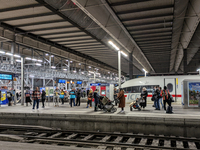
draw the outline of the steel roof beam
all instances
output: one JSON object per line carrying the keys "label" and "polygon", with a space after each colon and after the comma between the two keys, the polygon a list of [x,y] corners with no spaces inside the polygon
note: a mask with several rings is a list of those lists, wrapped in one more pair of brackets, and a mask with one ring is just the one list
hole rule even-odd
{"label": "steel roof beam", "polygon": [[172,35],[172,32],[162,32],[158,33],[144,34],[139,35],[137,34],[132,36],[135,38],[146,37],[150,37],[161,36]]}
{"label": "steel roof beam", "polygon": [[158,10],[162,9],[160,10],[165,9],[172,8],[175,6],[171,4],[170,5],[162,6],[157,6],[145,8],[137,9],[135,9],[123,11],[119,12],[121,11],[117,12],[117,15],[121,15],[119,16],[130,14],[136,13],[150,11]]}
{"label": "steel roof beam", "polygon": [[167,40],[163,39],[165,40],[162,39],[160,40],[158,40],[154,41],[156,40],[152,40],[141,42],[143,41],[140,42],[136,42],[140,45],[141,44],[150,44],[155,43],[159,44],[163,42],[171,42],[171,39],[165,39]]}
{"label": "steel roof beam", "polygon": [[[128,31],[132,34],[134,34],[131,32],[135,32],[134,33],[138,31],[150,31],[155,30],[168,28],[172,28],[172,25],[167,25],[165,26],[161,27],[163,26],[159,27],[155,27],[147,28],[149,27],[145,28],[137,29],[134,30],[132,29]],[[142,27],[142,26],[141,25],[141,27]]]}
{"label": "steel roof beam", "polygon": [[92,43],[97,43],[97,41],[83,41],[79,40],[81,41],[76,41],[72,42],[68,43],[70,42],[56,42],[63,45],[70,44],[79,44]]}
{"label": "steel roof beam", "polygon": [[36,35],[43,36],[49,36],[54,35],[65,34],[78,33],[84,33],[84,34],[86,33],[79,30],[73,30],[75,31],[71,30],[73,31],[61,32],[57,32],[49,33],[45,33],[39,34],[39,33]]}
{"label": "steel roof beam", "polygon": [[173,17],[173,13],[169,12],[171,13],[161,14],[153,15],[149,15],[141,17],[137,16],[139,17],[132,17],[127,19],[123,19],[123,17],[121,20],[123,23],[137,20],[150,19],[152,19],[161,17],[165,18],[163,17]]}
{"label": "steel roof beam", "polygon": [[170,28],[162,28],[164,29],[159,29],[156,31],[157,30],[153,30],[145,31],[147,30],[143,31],[133,32],[135,33],[131,35],[138,35],[136,36],[140,35],[144,35],[153,34],[163,33],[172,32],[172,29]]}
{"label": "steel roof beam", "polygon": [[0,12],[15,11],[16,10],[27,9],[28,8],[39,7],[43,5],[36,3],[38,4],[33,4],[20,6],[8,8],[0,9]]}
{"label": "steel roof beam", "polygon": [[113,6],[111,7],[115,6],[119,6],[132,4],[144,2],[153,1],[151,0],[127,0],[129,1],[124,1],[112,3],[110,3],[110,6]]}
{"label": "steel roof beam", "polygon": [[41,25],[45,24],[58,23],[67,22],[65,20],[61,19],[57,20],[43,21],[39,22],[27,23],[23,24],[15,25],[15,27],[23,27],[28,26]]}
{"label": "steel roof beam", "polygon": [[[72,42],[81,41],[94,40],[94,38],[93,40],[90,36],[90,38],[76,39],[68,40],[64,40],[61,42]],[[60,41],[55,41],[58,42]]]}
{"label": "steel roof beam", "polygon": [[136,41],[144,41],[153,40],[166,39],[170,39],[172,37],[170,36],[155,36],[157,37],[153,37],[149,38],[151,37],[147,38],[136,38]]}
{"label": "steel roof beam", "polygon": [[[72,36],[60,36],[60,37],[52,37],[52,38],[46,38],[50,40],[56,40],[56,42],[63,42],[63,41],[66,41],[66,39],[65,38],[85,37],[88,38],[89,36],[88,35],[72,35]],[[79,39],[79,40],[82,40],[82,39]],[[64,39],[62,40],[62,39]],[[84,39],[84,38],[83,38]],[[60,39],[60,40],[59,40]]]}
{"label": "steel roof beam", "polygon": [[163,45],[168,45],[172,42],[163,42],[159,43],[158,41],[158,43],[144,44],[137,44],[142,47],[143,46],[150,46]]}
{"label": "steel roof beam", "polygon": [[15,17],[8,18],[0,19],[0,22],[11,21],[15,20],[26,19],[38,17],[47,16],[56,15],[52,12],[48,12],[46,13],[34,14],[30,15],[26,15]]}
{"label": "steel roof beam", "polygon": [[43,31],[50,30],[61,29],[65,29],[74,28],[74,26],[70,25],[66,26],[65,24],[65,26],[51,27],[42,28],[29,30],[27,31],[30,32]]}

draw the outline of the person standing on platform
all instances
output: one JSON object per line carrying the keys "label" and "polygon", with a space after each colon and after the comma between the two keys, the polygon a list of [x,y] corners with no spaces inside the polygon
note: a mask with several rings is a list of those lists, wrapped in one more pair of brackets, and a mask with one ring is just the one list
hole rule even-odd
{"label": "person standing on platform", "polygon": [[[87,108],[90,107],[88,108],[92,108],[92,102],[93,96],[93,92],[92,88],[89,92],[88,97],[87,107],[85,107]],[[90,106],[91,107],[88,106],[89,104]]]}
{"label": "person standing on platform", "polygon": [[7,90],[7,96],[8,102],[8,106],[12,106],[12,102],[11,104],[12,100],[12,93],[10,89],[8,92]]}
{"label": "person standing on platform", "polygon": [[98,93],[98,89],[97,88],[94,92],[94,100],[95,104],[94,111],[97,111],[100,97]]}
{"label": "person standing on platform", "polygon": [[30,97],[31,96],[29,91],[27,89],[25,95],[26,106],[28,106],[28,102],[29,103],[32,105]]}
{"label": "person standing on platform", "polygon": [[81,92],[79,88],[76,93],[76,98],[77,96],[76,102],[76,106],[80,106],[80,104]]}
{"label": "person standing on platform", "polygon": [[55,107],[58,106],[59,106],[59,101],[60,95],[60,91],[57,86],[54,92],[55,100]]}
{"label": "person standing on platform", "polygon": [[119,103],[119,108],[121,108],[121,111],[118,113],[125,113],[124,109],[125,105],[125,99],[124,92],[122,88],[120,88],[119,91],[119,93],[117,97],[118,98],[120,102]]}
{"label": "person standing on platform", "polygon": [[60,98],[61,100],[63,106],[64,104],[64,98],[65,94],[62,88],[60,94]]}
{"label": "person standing on platform", "polygon": [[35,108],[36,103],[37,104],[36,108],[37,106],[37,110],[39,110],[39,102],[41,98],[41,94],[38,87],[37,86],[35,91],[33,91],[32,98],[34,100],[33,105],[33,109],[32,107],[33,111]]}
{"label": "person standing on platform", "polygon": [[46,97],[46,93],[43,89],[42,92],[42,108],[45,108],[44,104]]}
{"label": "person standing on platform", "polygon": [[[114,88],[114,100],[118,99],[117,98],[117,90],[118,89]],[[117,106],[117,102],[115,100],[115,106]]]}
{"label": "person standing on platform", "polygon": [[164,109],[166,112],[166,102],[169,106],[170,108],[171,106],[171,101],[169,99],[169,95],[170,95],[169,91],[165,85],[164,88],[161,92],[161,96],[163,97]]}
{"label": "person standing on platform", "polygon": [[145,109],[147,101],[146,103],[146,101],[148,94],[148,93],[145,87],[143,87],[141,95],[142,102],[140,102],[140,104],[141,108]]}
{"label": "person standing on platform", "polygon": [[70,105],[72,108],[72,101],[75,107],[75,101],[76,95],[75,88],[74,88],[69,92],[70,98]]}
{"label": "person standing on platform", "polygon": [[[159,106],[161,103],[162,109],[164,108],[162,100],[162,96],[159,95]],[[162,91],[162,88],[160,86],[159,89],[160,95]]]}
{"label": "person standing on platform", "polygon": [[156,109],[154,110],[160,110],[159,100],[160,96],[159,86],[156,86],[156,89],[154,95],[155,93],[155,107]]}

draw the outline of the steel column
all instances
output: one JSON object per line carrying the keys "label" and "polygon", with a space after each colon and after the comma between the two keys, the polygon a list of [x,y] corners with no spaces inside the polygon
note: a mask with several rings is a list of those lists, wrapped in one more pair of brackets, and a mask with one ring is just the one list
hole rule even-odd
{"label": "steel column", "polygon": [[133,60],[133,56],[132,58],[133,52],[132,52],[130,53],[129,54],[129,80],[133,79],[133,61],[132,63]]}
{"label": "steel column", "polygon": [[21,57],[21,105],[24,105],[24,59],[25,58]]}
{"label": "steel column", "polygon": [[121,88],[121,51],[118,51],[118,71],[119,81],[118,86],[119,84],[119,88]]}

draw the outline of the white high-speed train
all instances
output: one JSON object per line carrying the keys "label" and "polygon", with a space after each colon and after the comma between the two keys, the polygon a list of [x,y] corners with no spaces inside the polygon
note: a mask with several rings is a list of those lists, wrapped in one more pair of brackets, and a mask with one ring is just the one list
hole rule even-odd
{"label": "white high-speed train", "polygon": [[151,100],[153,88],[158,85],[159,86],[163,88],[166,85],[170,93],[174,98],[175,102],[180,103],[181,105],[182,98],[181,100],[182,96],[181,82],[185,79],[191,79],[193,80],[200,79],[200,76],[198,75],[178,75],[176,76],[157,76],[143,77],[130,80],[127,81],[121,85],[121,88],[123,88],[125,92],[126,102],[131,102],[140,96],[143,87],[147,87],[146,88],[148,92],[147,102],[150,102]]}

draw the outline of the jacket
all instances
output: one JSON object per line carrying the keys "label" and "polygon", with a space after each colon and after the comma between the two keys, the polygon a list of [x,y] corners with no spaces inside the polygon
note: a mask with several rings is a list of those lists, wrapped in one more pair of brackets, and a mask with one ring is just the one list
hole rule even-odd
{"label": "jacket", "polygon": [[161,97],[163,97],[163,100],[168,100],[169,98],[169,94],[170,94],[168,90],[169,89],[165,90],[162,90],[160,94]]}
{"label": "jacket", "polygon": [[[143,91],[142,90],[141,96],[142,98],[147,99],[145,98],[149,95],[148,94],[147,90]],[[144,96],[145,97],[143,97],[143,96]]]}
{"label": "jacket", "polygon": [[70,98],[71,99],[75,99],[76,97],[76,95],[75,90],[74,92],[73,90],[69,92]]}
{"label": "jacket", "polygon": [[124,108],[125,106],[125,100],[124,91],[122,91],[124,90],[120,91],[118,97],[120,101],[119,106],[120,108]]}
{"label": "jacket", "polygon": [[59,96],[60,94],[60,90],[58,89],[59,90],[55,89],[54,94],[54,96]]}
{"label": "jacket", "polygon": [[44,91],[42,91],[42,99],[45,99],[46,97],[46,92]]}
{"label": "jacket", "polygon": [[99,103],[99,99],[100,99],[99,95],[97,91],[94,91],[94,99],[95,103]]}
{"label": "jacket", "polygon": [[88,100],[92,100],[93,96],[93,92],[89,92],[88,96]]}
{"label": "jacket", "polygon": [[77,98],[80,98],[81,97],[81,93],[82,92],[78,91],[76,93]]}

